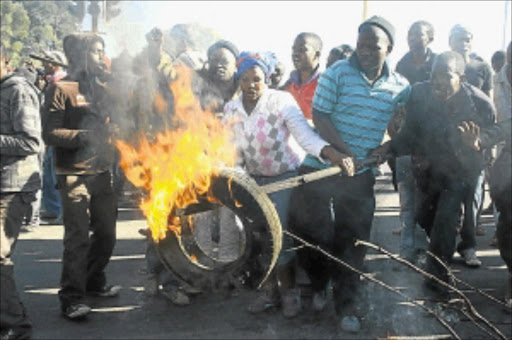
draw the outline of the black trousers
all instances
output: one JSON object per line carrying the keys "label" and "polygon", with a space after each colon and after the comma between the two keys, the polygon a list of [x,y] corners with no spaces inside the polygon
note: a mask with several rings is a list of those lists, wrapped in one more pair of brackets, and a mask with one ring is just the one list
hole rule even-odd
{"label": "black trousers", "polygon": [[[62,309],[64,309],[71,304],[76,303],[83,298],[86,292],[100,289],[106,284],[105,269],[109,261],[115,245],[116,236],[117,200],[114,190],[111,175],[109,171],[94,175],[58,175],[58,182],[59,191],[61,196],[63,212],[63,221],[65,230],[64,237],[64,249],[62,261],[61,287],[59,294]],[[93,235],[88,236],[91,230]]]}
{"label": "black trousers", "polygon": [[[334,176],[308,183],[294,189],[291,195],[289,225],[291,232],[324,249],[357,269],[363,270],[363,262],[367,251],[366,247],[353,245],[356,239],[369,240],[375,207],[374,187],[375,177],[370,170],[353,177],[341,176]],[[332,280],[335,308],[338,315],[353,315],[359,289],[359,275],[315,250],[308,248],[301,248],[297,252],[300,265],[304,268],[311,281],[313,290],[318,291],[325,289],[329,280]],[[301,167],[298,174],[310,173],[316,169],[305,167]]]}
{"label": "black trousers", "polygon": [[[467,199],[473,195],[477,180],[476,176],[461,179],[444,176],[438,176],[429,174],[422,177],[417,177],[418,190],[416,200],[417,204],[416,209],[416,214],[417,220],[420,225],[426,232],[430,239],[429,250],[448,266],[451,261],[456,248],[457,228],[459,224],[460,210],[462,205]],[[445,267],[429,255],[427,258],[427,271],[445,281],[448,281],[447,271]]]}

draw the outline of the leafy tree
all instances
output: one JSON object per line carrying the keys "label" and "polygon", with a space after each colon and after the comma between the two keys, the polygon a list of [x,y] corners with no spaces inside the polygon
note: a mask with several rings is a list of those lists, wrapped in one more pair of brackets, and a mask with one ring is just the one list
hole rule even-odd
{"label": "leafy tree", "polygon": [[15,66],[20,62],[20,52],[23,48],[23,39],[26,39],[28,36],[30,21],[28,14],[23,5],[19,3],[14,3],[10,1],[0,1],[0,14],[1,18],[0,23],[0,38],[1,36],[0,47],[2,50],[2,55],[11,60],[11,64]]}
{"label": "leafy tree", "polygon": [[0,0],[1,20],[1,45],[6,57],[11,59],[11,63],[15,67],[24,61],[29,60],[28,53],[40,54],[45,50],[62,50],[62,40],[66,35],[80,30],[85,13],[82,9],[83,5],[81,1],[61,1],[57,0],[51,1],[31,1],[9,0]]}

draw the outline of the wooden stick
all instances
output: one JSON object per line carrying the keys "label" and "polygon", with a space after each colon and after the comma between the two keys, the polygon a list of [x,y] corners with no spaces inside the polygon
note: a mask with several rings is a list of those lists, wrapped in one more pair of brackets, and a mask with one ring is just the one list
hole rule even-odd
{"label": "wooden stick", "polygon": [[401,296],[408,302],[426,311],[430,314],[434,316],[450,333],[453,338],[457,339],[461,339],[458,335],[448,323],[444,320],[434,311],[432,309],[420,304],[398,290],[379,280],[355,268],[342,260],[337,258],[321,248],[308,242],[296,235],[288,231],[285,230],[282,232],[297,240],[303,244],[307,247],[311,248],[318,251],[326,256],[331,259],[341,264],[351,270],[355,272],[366,279],[375,283]]}

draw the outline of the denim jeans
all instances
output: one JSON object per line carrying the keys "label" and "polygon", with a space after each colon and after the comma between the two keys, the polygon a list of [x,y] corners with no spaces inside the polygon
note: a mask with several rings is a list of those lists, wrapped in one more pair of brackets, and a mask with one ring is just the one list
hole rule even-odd
{"label": "denim jeans", "polygon": [[147,240],[145,258],[146,256],[146,260],[147,270],[148,275],[156,275],[158,278],[159,284],[161,284],[163,290],[170,290],[176,288],[180,286],[180,281],[176,279],[172,273],[166,268],[162,262],[159,257],[150,235]]}
{"label": "denim jeans", "polygon": [[[269,199],[271,200],[275,207],[280,220],[283,231],[288,229],[289,202],[292,189],[287,189],[274,192],[268,195]],[[283,234],[282,249],[277,261],[277,264],[286,264],[293,260],[295,252],[289,248],[293,248],[294,244],[293,240],[290,236]],[[297,175],[297,171],[290,171],[279,175],[270,177],[262,176],[252,176],[259,186],[263,186],[272,183],[288,179]]]}
{"label": "denim jeans", "polygon": [[461,240],[457,247],[459,252],[472,248],[476,248],[477,243],[476,240],[476,228],[478,224],[479,214],[483,199],[483,184],[485,176],[485,172],[483,169],[478,177],[475,186],[474,191],[468,194],[464,203],[464,213],[462,227],[460,234]]}
{"label": "denim jeans", "polygon": [[24,215],[31,203],[35,198],[34,192],[17,192],[15,193],[1,193],[0,196],[0,293],[0,329],[4,330],[15,328],[20,330],[24,329],[28,333],[31,326],[19,296],[16,286],[14,275],[14,265],[12,261],[12,255],[16,242],[18,238]]}
{"label": "denim jeans", "polygon": [[419,226],[416,222],[415,213],[415,204],[416,188],[415,181],[412,170],[411,156],[403,156],[396,159],[396,171],[397,185],[399,194],[400,206],[400,217],[402,228],[400,242],[400,256],[408,259],[412,259],[417,251],[423,249],[427,249],[427,240],[425,232]]}
{"label": "denim jeans", "polygon": [[48,213],[57,216],[61,215],[62,207],[61,200],[57,187],[56,189],[57,181],[53,161],[53,147],[47,147],[44,159],[43,168],[42,200],[41,205],[44,210]]}

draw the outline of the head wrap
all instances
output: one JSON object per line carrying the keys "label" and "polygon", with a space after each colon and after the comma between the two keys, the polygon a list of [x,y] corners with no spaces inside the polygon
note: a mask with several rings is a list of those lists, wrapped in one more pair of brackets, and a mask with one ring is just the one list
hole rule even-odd
{"label": "head wrap", "polygon": [[235,59],[239,56],[239,51],[237,47],[232,43],[228,41],[224,40],[219,40],[208,48],[207,52],[207,56],[209,60],[211,55],[211,54],[218,49],[223,48],[224,48],[230,51],[235,57]]}
{"label": "head wrap", "polygon": [[395,29],[393,25],[383,17],[375,15],[365,21],[359,26],[358,31],[359,33],[363,27],[367,25],[373,25],[378,27],[382,29],[387,35],[390,41],[390,45],[394,45],[395,35]]}
{"label": "head wrap", "polygon": [[274,71],[278,61],[274,53],[270,52],[256,52],[242,51],[237,60],[237,71],[235,75],[237,79],[247,70],[256,67],[260,67],[265,75],[266,79],[269,79],[270,76]]}
{"label": "head wrap", "polygon": [[459,24],[457,24],[451,28],[449,35],[449,40],[451,40],[453,36],[461,34],[469,34],[472,39],[473,35],[469,29]]}

